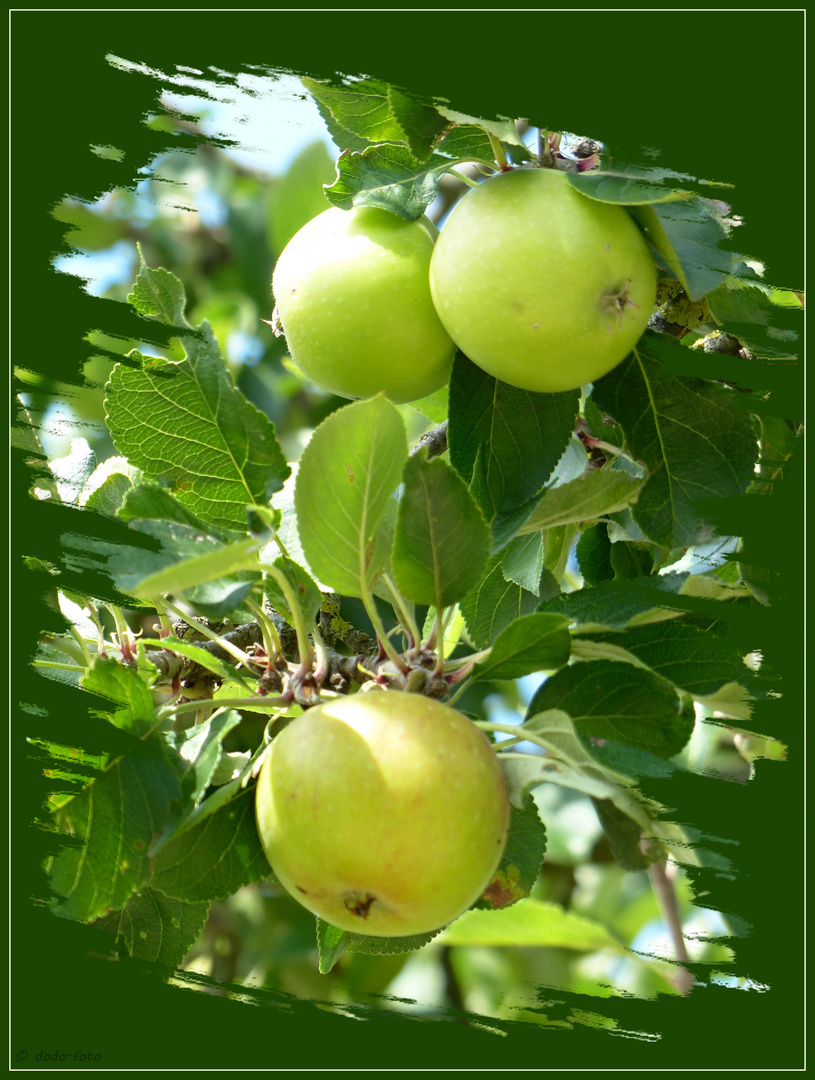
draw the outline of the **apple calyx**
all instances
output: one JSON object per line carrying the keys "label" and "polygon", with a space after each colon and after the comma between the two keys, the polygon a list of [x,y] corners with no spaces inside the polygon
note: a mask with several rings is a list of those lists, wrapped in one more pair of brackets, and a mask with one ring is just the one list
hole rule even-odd
{"label": "apple calyx", "polygon": [[618,329],[622,327],[623,319],[623,315],[626,307],[629,306],[639,309],[640,305],[634,302],[631,298],[629,294],[631,283],[630,277],[621,289],[604,295],[601,302],[610,313],[616,313]]}
{"label": "apple calyx", "polygon": [[372,904],[376,902],[377,898],[369,893],[351,891],[344,899],[344,903],[349,912],[363,920],[368,918]]}

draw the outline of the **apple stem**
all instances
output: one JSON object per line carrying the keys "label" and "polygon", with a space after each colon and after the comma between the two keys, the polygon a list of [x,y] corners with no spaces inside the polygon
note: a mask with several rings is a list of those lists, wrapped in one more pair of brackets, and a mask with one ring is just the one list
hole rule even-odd
{"label": "apple stem", "polygon": [[491,133],[488,132],[488,135],[495,159],[496,163],[502,172],[509,171],[510,167],[499,139]]}
{"label": "apple stem", "polygon": [[462,183],[469,187],[474,188],[478,186],[478,181],[475,181],[467,177],[455,169],[449,169],[448,173]]}
{"label": "apple stem", "polygon": [[316,624],[312,624],[312,635],[317,661],[314,667],[313,675],[318,688],[321,687],[329,673],[330,667],[327,650]]}
{"label": "apple stem", "polygon": [[414,651],[419,647],[421,640],[421,635],[412,613],[405,599],[401,594],[388,574],[384,574],[383,579],[392,595],[394,600],[394,606],[397,612],[401,625],[408,637],[408,647],[410,651]]}
{"label": "apple stem", "polygon": [[162,602],[159,598],[153,598],[152,602],[159,618],[159,637],[162,638],[170,636],[174,633],[172,624],[167,614]]}
{"label": "apple stem", "polygon": [[267,656],[267,669],[273,667],[277,657],[282,655],[282,647],[276,627],[267,617],[261,606],[248,596],[244,602],[249,610],[254,614],[262,633],[264,645]]}
{"label": "apple stem", "polygon": [[306,623],[298,600],[288,580],[278,567],[268,563],[261,563],[252,567],[259,570],[273,578],[282,591],[292,617],[297,638],[301,669],[309,670],[313,667],[314,657]]}
{"label": "apple stem", "polygon": [[409,667],[390,641],[376,607],[371,593],[363,576],[360,579],[360,598],[371,622],[376,634],[380,650],[391,660],[397,670],[403,674],[407,674]]}

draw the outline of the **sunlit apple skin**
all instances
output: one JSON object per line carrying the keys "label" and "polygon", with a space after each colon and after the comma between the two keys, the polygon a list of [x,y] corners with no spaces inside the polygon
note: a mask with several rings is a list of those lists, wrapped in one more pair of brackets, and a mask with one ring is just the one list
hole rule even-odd
{"label": "sunlit apple skin", "polygon": [[444,223],[431,260],[430,281],[435,308],[452,339],[473,363],[501,381],[534,392],[555,392],[576,389],[605,375],[626,357],[641,336],[655,308],[657,273],[648,245],[633,219],[622,207],[591,200],[574,189],[563,172],[541,168],[513,170],[488,179],[462,197]]}
{"label": "sunlit apple skin", "polygon": [[405,936],[433,931],[449,923],[472,905],[491,881],[506,842],[509,808],[502,770],[488,741],[469,719],[435,700],[400,691],[378,690],[343,697],[305,711],[276,737],[258,778],[256,809],[259,836],[276,879],[307,909],[340,929],[371,936]]}
{"label": "sunlit apple skin", "polygon": [[362,207],[347,211],[332,207],[306,224],[292,239],[278,258],[271,283],[278,315],[292,358],[306,377],[322,387],[346,398],[367,398],[382,391],[395,403],[412,401],[433,393],[447,382],[456,349],[435,312],[429,289],[429,266],[437,231],[426,216],[410,223],[380,208]]}

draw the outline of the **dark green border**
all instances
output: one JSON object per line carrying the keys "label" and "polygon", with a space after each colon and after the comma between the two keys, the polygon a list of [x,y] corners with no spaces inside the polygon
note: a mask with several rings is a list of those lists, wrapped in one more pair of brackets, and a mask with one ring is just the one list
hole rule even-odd
{"label": "dark green border", "polygon": [[[803,12],[615,12],[508,10],[324,12],[61,12],[16,11],[11,18],[12,94],[13,362],[73,380],[84,355],[82,337],[93,325],[126,326],[126,317],[48,270],[61,233],[47,212],[66,192],[88,197],[131,178],[155,144],[139,121],[152,102],[148,80],[115,72],[103,60],[109,51],[160,69],[269,65],[317,75],[360,72],[449,98],[453,107],[472,114],[526,115],[543,125],[589,134],[638,153],[641,144],[662,149],[661,161],[683,173],[734,183],[733,202],[746,221],[737,244],[767,262],[773,283],[801,287],[802,270]],[[99,1068],[272,1068],[559,1069],[799,1068],[802,1062],[802,716],[802,489],[800,469],[745,528],[750,544],[783,570],[782,598],[742,629],[760,641],[768,661],[784,678],[784,703],[760,713],[755,725],[792,746],[788,765],[759,767],[759,780],[745,786],[691,777],[660,793],[681,820],[701,824],[739,868],[736,880],[706,876],[710,906],[735,913],[753,929],[738,944],[736,970],[770,986],[768,993],[701,988],[685,1000],[574,999],[574,1007],[616,1016],[623,1032],[659,1032],[656,1042],[610,1036],[579,1024],[567,1032],[510,1024],[506,1038],[449,1022],[420,1022],[390,1015],[363,1024],[298,1002],[290,1014],[168,987],[152,974],[90,958],[91,932],[36,910],[31,902],[41,884],[37,868],[44,835],[29,825],[38,812],[42,778],[24,740],[35,718],[13,706],[11,721],[13,833],[12,1067],[36,1066],[37,1050],[100,1053]],[[66,706],[27,666],[36,632],[53,618],[38,601],[39,579],[22,574],[19,556],[50,526],[26,495],[26,476],[17,468],[12,474],[13,701],[37,702],[52,710],[47,723],[58,727]],[[778,370],[778,395],[804,403],[801,370]],[[124,166],[100,161],[86,149],[106,142],[128,150]],[[30,1054],[24,1066],[14,1062],[21,1050]]]}

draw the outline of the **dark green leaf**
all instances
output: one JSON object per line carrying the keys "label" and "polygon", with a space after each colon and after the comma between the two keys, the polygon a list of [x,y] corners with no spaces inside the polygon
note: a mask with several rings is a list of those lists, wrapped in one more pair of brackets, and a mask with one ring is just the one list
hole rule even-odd
{"label": "dark green leaf", "polygon": [[593,798],[592,803],[616,861],[621,868],[629,872],[634,872],[647,869],[650,863],[639,847],[642,836],[642,830],[640,825],[621,811],[610,800]]}
{"label": "dark green leaf", "polygon": [[579,395],[577,391],[557,394],[536,394],[510,386],[495,379],[458,353],[454,362],[450,385],[448,442],[451,463],[467,484],[472,484],[479,455],[482,462],[477,498],[485,515],[492,523],[494,545],[500,546],[507,542],[535,509],[538,494],[553,472],[570,440],[578,411]]}
{"label": "dark green leaf", "polygon": [[438,194],[438,181],[451,166],[447,159],[419,162],[406,147],[388,144],[370,146],[359,154],[349,150],[343,152],[337,162],[337,180],[325,190],[329,201],[334,206],[347,210],[359,206],[372,206],[387,210],[408,221],[419,219]]}
{"label": "dark green leaf", "polygon": [[440,134],[450,127],[450,122],[439,114],[435,107],[428,102],[417,99],[390,85],[387,92],[388,100],[392,114],[399,124],[411,153],[418,159],[427,159],[438,140]]}
{"label": "dark green leaf", "polygon": [[596,585],[601,581],[612,580],[614,576],[614,570],[611,563],[611,543],[608,538],[607,527],[603,524],[598,524],[583,530],[577,543],[575,551],[578,564],[582,575],[586,583],[591,586]]}
{"label": "dark green leaf", "polygon": [[154,889],[147,887],[130,898],[123,908],[97,921],[97,927],[111,931],[123,942],[130,956],[172,968],[178,967],[197,940],[206,922],[209,908],[209,902],[187,903],[166,896]]}
{"label": "dark green leaf", "polygon": [[503,551],[489,559],[483,578],[477,587],[460,601],[459,608],[464,618],[470,640],[479,648],[485,648],[491,645],[502,631],[514,620],[534,611],[539,602],[539,596],[551,596],[557,594],[557,586],[545,570],[541,576],[538,595],[523,588],[505,578],[502,568]]}
{"label": "dark green leaf", "polygon": [[595,625],[611,629],[627,627],[635,619],[639,622],[652,622],[681,615],[683,611],[670,607],[669,594],[679,593],[687,578],[688,574],[665,574],[653,576],[642,582],[603,581],[590,588],[586,588],[544,600],[536,610],[565,614],[577,626]]}
{"label": "dark green leaf", "polygon": [[425,451],[408,458],[403,470],[403,490],[399,503],[392,556],[393,573],[398,588],[408,599],[421,604],[435,604],[438,610],[457,602],[480,580],[490,552],[489,528],[464,483],[450,465],[438,457],[429,462]]}
{"label": "dark green leaf", "polygon": [[753,478],[758,445],[751,418],[735,400],[737,394],[711,382],[674,376],[653,354],[653,339],[646,335],[640,346],[622,364],[595,384],[593,396],[600,409],[614,417],[623,429],[629,451],[646,465],[650,475],[630,513],[648,538],[666,547],[685,547],[712,539],[712,529],[694,505],[700,499],[741,495]]}
{"label": "dark green leaf", "polygon": [[169,896],[190,902],[224,899],[244,886],[262,880],[273,880],[273,875],[262,848],[255,821],[254,792],[252,788],[226,804],[199,824],[169,839],[156,854],[151,885]]}
{"label": "dark green leaf", "polygon": [[118,727],[138,737],[144,736],[156,723],[152,697],[148,686],[132,666],[115,660],[93,655],[90,667],[82,679],[83,689],[110,701],[116,708],[106,713],[106,717]]}
{"label": "dark green leaf", "polygon": [[[622,633],[592,634],[589,639],[599,646],[608,645],[615,649],[624,650],[646,666],[695,698],[703,698],[714,694],[728,683],[738,683],[750,687],[754,681],[753,673],[746,665],[738,650],[721,637],[708,631],[673,620],[631,628]],[[593,655],[603,655],[599,651]]]}
{"label": "dark green leaf", "polygon": [[474,666],[473,675],[474,679],[513,680],[534,672],[555,670],[568,662],[571,650],[571,636],[568,629],[568,621],[564,616],[541,613],[534,613],[519,617],[503,630],[495,640],[488,657]]}
{"label": "dark green leaf", "polygon": [[611,544],[610,559],[616,579],[631,579],[649,576],[653,570],[655,549],[650,545],[638,542],[621,541]]}
{"label": "dark green leaf", "polygon": [[571,717],[578,733],[588,746],[612,740],[667,758],[673,757],[684,747],[693,729],[694,718],[683,713],[675,687],[652,672],[629,664],[607,660],[574,663],[549,677],[535,693],[528,709],[529,716],[549,710],[561,710]]}
{"label": "dark green leaf", "polygon": [[708,200],[698,196],[689,200],[675,201],[632,208],[632,215],[636,218],[646,237],[682,284],[689,298],[694,302],[722,284],[732,273],[734,254],[720,247],[727,234],[713,204]]}
{"label": "dark green leaf", "polygon": [[507,581],[513,582],[538,596],[544,563],[544,552],[541,532],[534,532],[527,535],[520,535],[511,540],[503,551],[502,564],[502,573]]}
{"label": "dark green leaf", "polygon": [[188,801],[180,783],[181,765],[178,756],[161,738],[155,736],[134,746],[134,755],[120,759],[54,815],[58,831],[73,839],[51,861],[49,870],[55,897],[53,905],[58,914],[83,922],[89,922],[111,911],[121,909],[131,896],[147,882],[151,870],[148,850],[155,837],[178,821]]}

